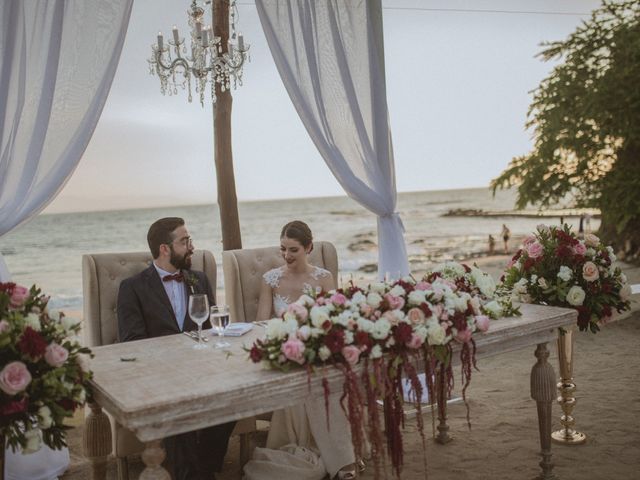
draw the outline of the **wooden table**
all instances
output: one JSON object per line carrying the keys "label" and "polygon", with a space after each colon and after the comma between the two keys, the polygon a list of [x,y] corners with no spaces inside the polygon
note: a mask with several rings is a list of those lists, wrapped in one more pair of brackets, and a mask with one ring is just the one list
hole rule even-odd
{"label": "wooden table", "polygon": [[[264,335],[264,328],[256,325],[251,332],[241,337],[227,339],[231,342],[230,355],[215,349],[197,350],[191,348],[194,341],[185,335],[176,335],[94,348],[95,357],[92,362],[94,401],[91,414],[87,417],[85,445],[94,468],[94,478],[104,480],[107,473],[98,465],[104,465],[111,450],[110,435],[101,407],[105,409],[120,423],[133,431],[147,445],[143,457],[146,467],[142,475],[146,479],[169,479],[168,474],[160,465],[164,455],[160,441],[165,437],[263,413],[300,403],[308,396],[321,396],[323,391],[319,375],[309,383],[306,371],[302,370],[283,373],[266,369],[250,362],[242,346],[250,346],[253,340]],[[503,353],[536,345],[535,356],[537,360],[531,371],[531,396],[537,403],[542,461],[540,479],[553,479],[551,456],[551,407],[556,395],[556,378],[552,367],[547,361],[549,353],[545,344],[556,339],[559,327],[568,328],[576,323],[576,310],[530,305],[522,305],[522,316],[493,321],[489,332],[476,336],[477,358]],[[332,390],[337,391],[343,384],[342,372],[328,367],[326,375]],[[122,361],[133,357],[136,361]]]}

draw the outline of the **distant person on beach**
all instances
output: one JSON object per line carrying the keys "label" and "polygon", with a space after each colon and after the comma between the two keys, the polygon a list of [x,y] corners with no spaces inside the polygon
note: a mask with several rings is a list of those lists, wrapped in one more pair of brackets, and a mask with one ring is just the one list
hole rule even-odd
{"label": "distant person on beach", "polygon": [[592,215],[589,213],[584,214],[585,226],[586,233],[591,233],[591,221]]}
{"label": "distant person on beach", "polygon": [[490,234],[488,238],[489,251],[489,255],[493,255],[494,254],[495,246],[495,238]]}
{"label": "distant person on beach", "polygon": [[584,225],[585,215],[581,213],[579,221],[578,237],[580,238],[584,238]]}
{"label": "distant person on beach", "polygon": [[504,253],[508,255],[508,244],[511,234],[509,228],[505,225],[507,224],[503,224],[501,233],[504,243]]}
{"label": "distant person on beach", "polygon": [[[140,273],[124,280],[120,286],[117,301],[118,332],[120,342],[163,336],[193,330],[198,327],[188,315],[188,293],[206,293],[211,305],[215,304],[215,298],[207,278],[203,272],[191,270],[191,260],[194,250],[194,246],[183,219],[176,217],[158,219],[148,229],[147,240],[153,259],[152,264]],[[166,438],[163,443],[167,454],[166,466],[175,480],[211,480],[215,478],[215,472],[221,471],[229,438],[236,422],[232,422]],[[188,286],[184,279],[191,279]]]}

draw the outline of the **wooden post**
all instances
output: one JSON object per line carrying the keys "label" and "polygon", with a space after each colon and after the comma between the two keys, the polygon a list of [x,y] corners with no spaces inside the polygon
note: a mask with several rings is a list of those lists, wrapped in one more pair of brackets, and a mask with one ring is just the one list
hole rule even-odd
{"label": "wooden post", "polygon": [[[216,82],[215,89],[217,100],[213,106],[214,128],[214,156],[216,172],[218,204],[220,212],[223,246],[223,250],[242,249],[233,164],[231,136],[231,125],[232,97],[229,89],[222,91],[221,86]],[[214,22],[214,35],[221,37],[221,46],[223,54],[228,52],[229,28],[229,0],[212,0],[212,7]]]}

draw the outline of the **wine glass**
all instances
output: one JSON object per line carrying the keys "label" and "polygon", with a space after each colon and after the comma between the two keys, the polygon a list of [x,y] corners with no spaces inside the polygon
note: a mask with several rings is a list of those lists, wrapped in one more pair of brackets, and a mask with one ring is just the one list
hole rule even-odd
{"label": "wine glass", "polygon": [[192,347],[195,349],[203,349],[207,347],[202,341],[202,326],[209,314],[209,306],[208,299],[206,294],[193,294],[189,296],[189,302],[188,306],[190,318],[198,325],[198,343]]}
{"label": "wine glass", "polygon": [[210,311],[211,313],[211,323],[213,328],[215,328],[218,335],[219,340],[215,344],[215,348],[225,348],[231,346],[228,342],[224,341],[224,331],[227,326],[229,322],[229,311],[228,306],[224,305],[216,305],[211,307]]}

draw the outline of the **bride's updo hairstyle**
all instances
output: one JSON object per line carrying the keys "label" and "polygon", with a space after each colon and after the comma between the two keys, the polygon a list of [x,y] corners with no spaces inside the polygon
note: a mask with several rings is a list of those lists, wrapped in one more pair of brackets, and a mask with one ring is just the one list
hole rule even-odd
{"label": "bride's updo hairstyle", "polygon": [[313,239],[311,230],[307,224],[299,220],[295,220],[288,223],[282,228],[280,239],[284,237],[298,241],[305,249],[311,246],[311,252],[313,249]]}

